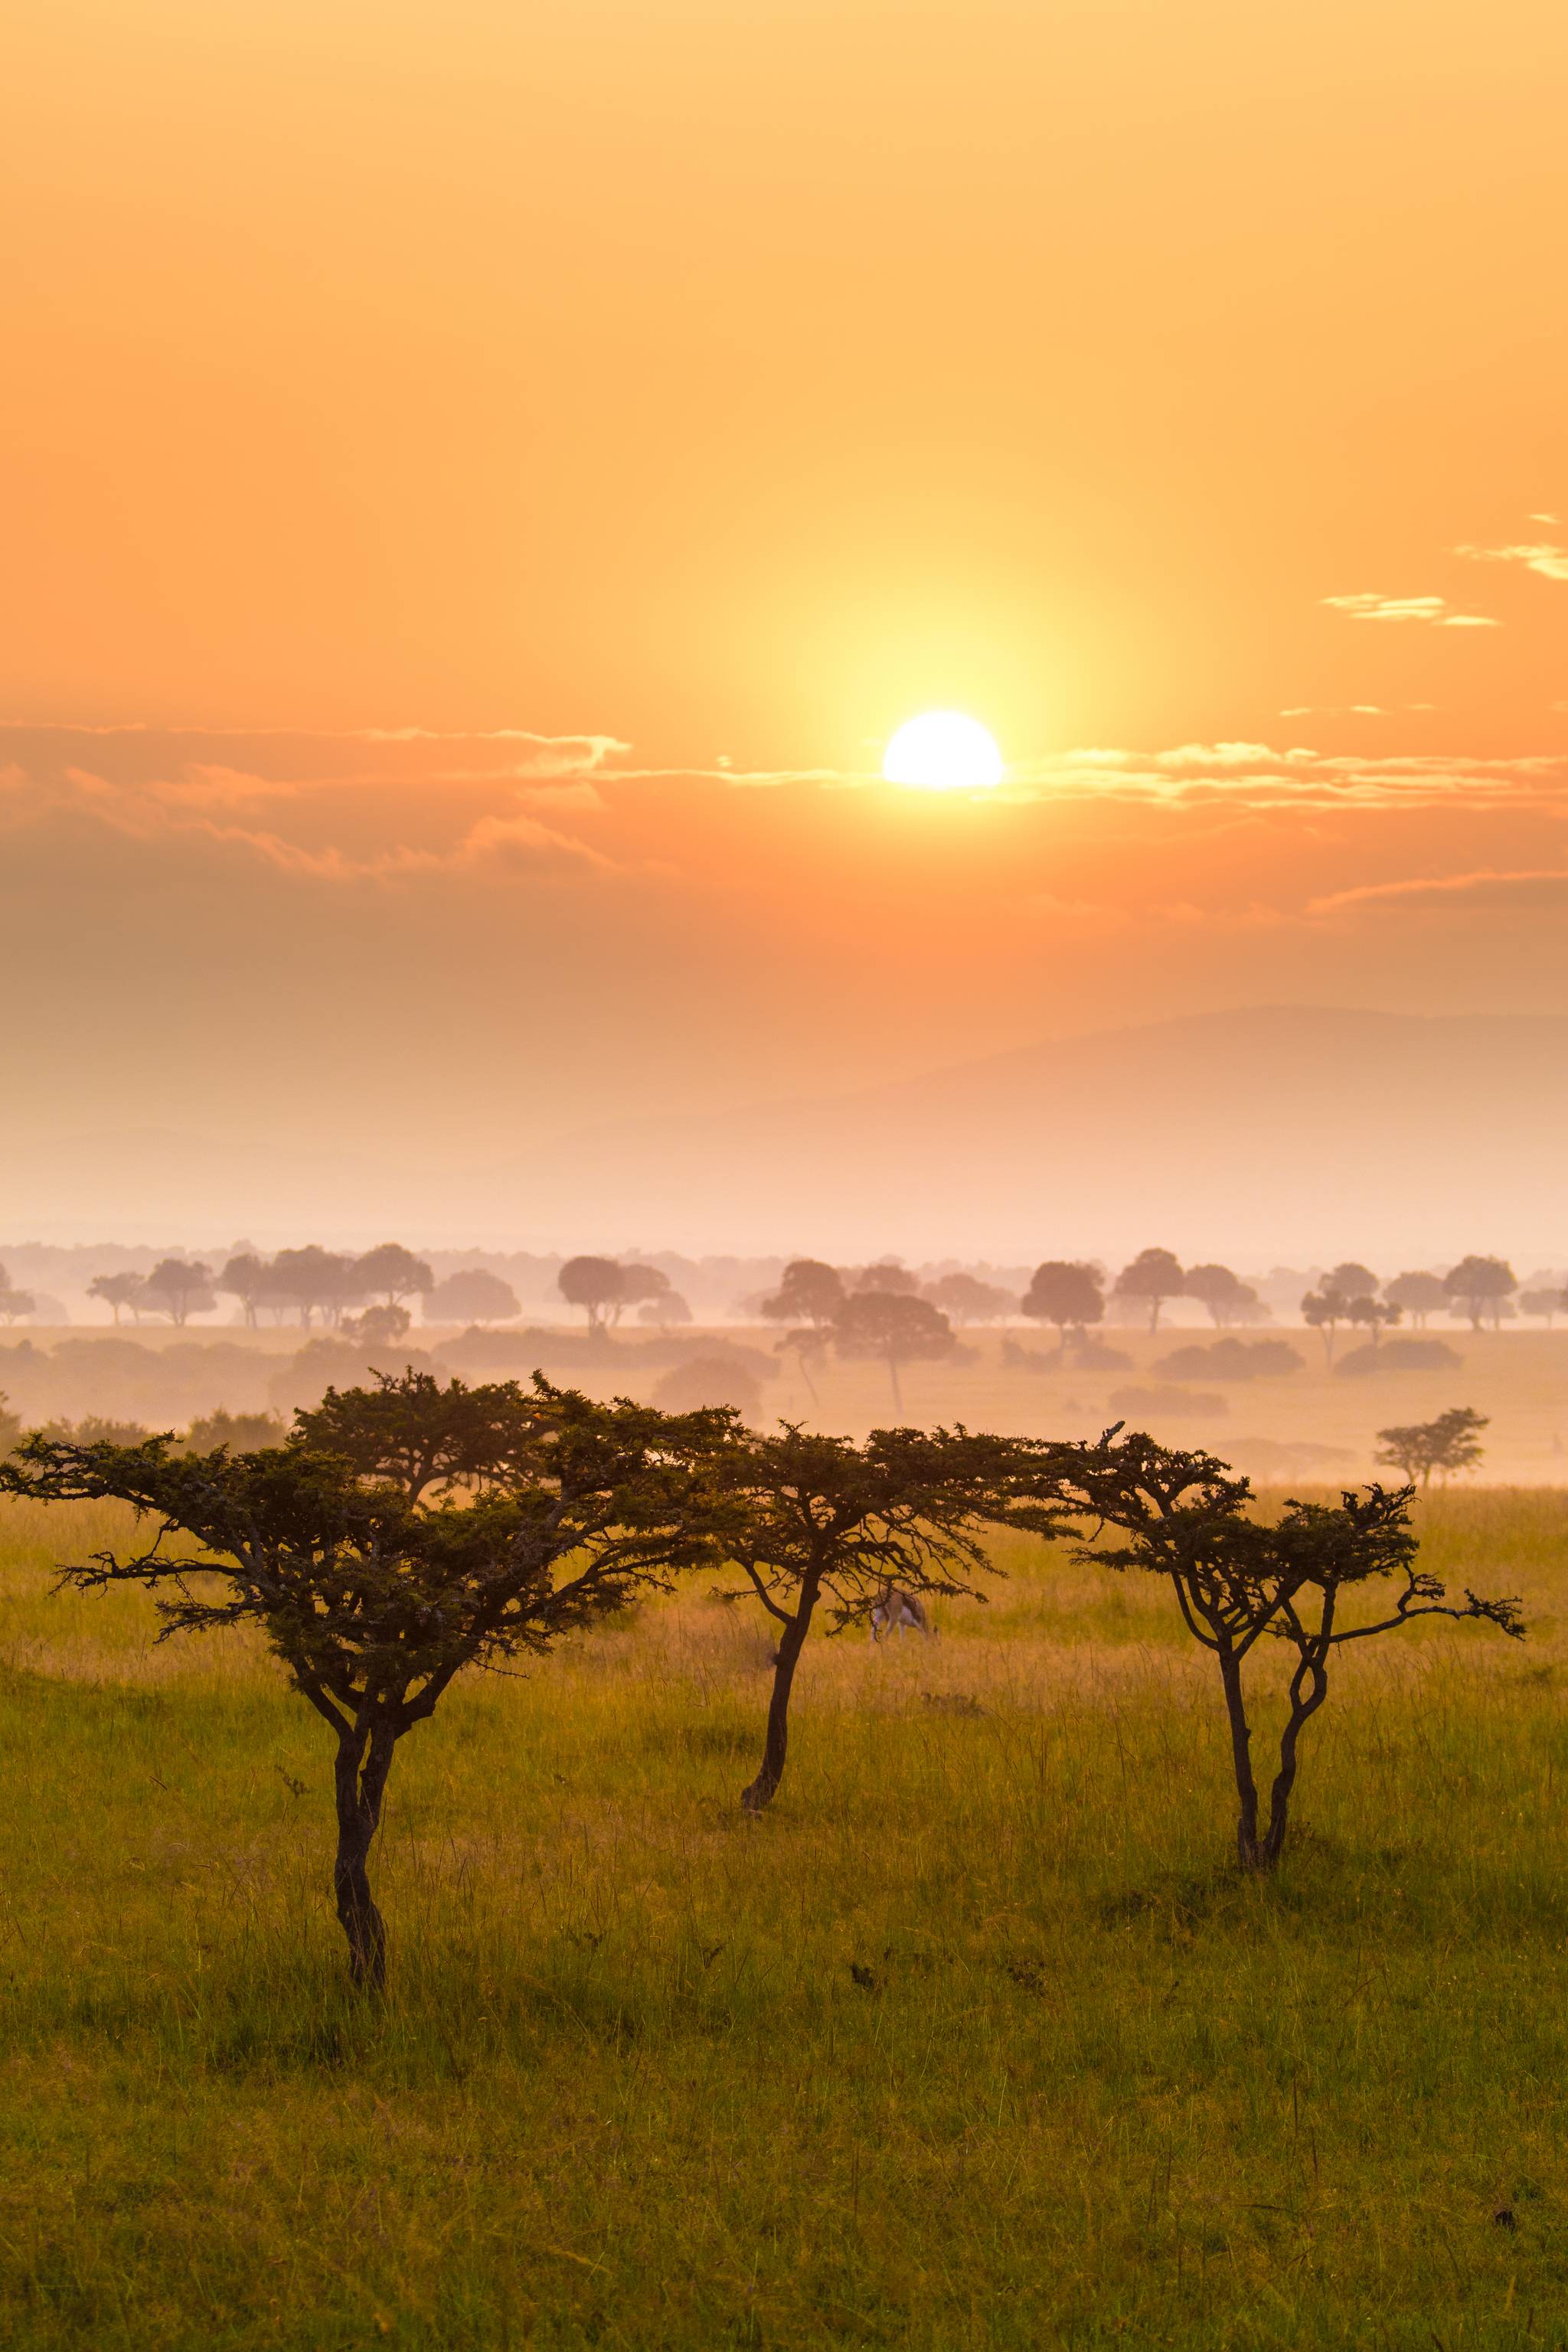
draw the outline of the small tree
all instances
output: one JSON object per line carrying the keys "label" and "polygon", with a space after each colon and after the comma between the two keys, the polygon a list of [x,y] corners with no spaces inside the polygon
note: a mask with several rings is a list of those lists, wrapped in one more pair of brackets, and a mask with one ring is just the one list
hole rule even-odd
{"label": "small tree", "polygon": [[641,1324],[665,1330],[676,1326],[689,1325],[693,1319],[690,1307],[683,1296],[668,1286],[655,1297],[645,1301],[637,1307],[637,1319]]}
{"label": "small tree", "polygon": [[901,1415],[904,1409],[899,1376],[900,1364],[916,1360],[934,1360],[952,1353],[954,1344],[951,1328],[941,1311],[921,1297],[905,1292],[857,1291],[846,1297],[834,1322],[835,1342],[841,1356],[881,1359],[888,1368],[895,1411]]}
{"label": "small tree", "polygon": [[1565,1300],[1563,1292],[1558,1289],[1543,1288],[1523,1292],[1519,1298],[1519,1308],[1525,1316],[1544,1320],[1549,1329],[1552,1328],[1556,1314],[1564,1310]]}
{"label": "small tree", "polygon": [[[333,1890],[355,1983],[378,1989],[385,1977],[385,1933],[366,1870],[398,1741],[431,1715],[457,1674],[550,1648],[561,1636],[624,1604],[630,1592],[707,1555],[696,1467],[721,1439],[727,1417],[710,1414],[676,1422],[636,1404],[603,1405],[538,1381],[531,1396],[510,1384],[477,1392],[490,1449],[449,1438],[452,1421],[471,1435],[464,1403],[420,1376],[334,1397],[330,1427],[348,1451],[318,1451],[305,1428],[288,1445],[246,1454],[174,1454],[167,1436],[132,1446],[27,1440],[0,1471],[0,1488],[44,1501],[113,1498],[128,1503],[156,1529],[144,1549],[125,1558],[107,1550],[61,1570],[61,1582],[81,1589],[130,1581],[173,1592],[159,1602],[164,1633],[254,1624],[334,1738],[338,1836]],[[435,1454],[461,1461],[472,1498],[415,1499],[402,1465]],[[178,1560],[164,1549],[176,1537],[187,1547]],[[192,1587],[193,1570],[216,1580]]]}
{"label": "small tree", "polygon": [[1144,1249],[1119,1276],[1114,1288],[1119,1296],[1148,1307],[1150,1332],[1157,1330],[1163,1307],[1167,1299],[1185,1294],[1186,1279],[1180,1264],[1170,1251],[1159,1248]]}
{"label": "small tree", "polygon": [[1215,1263],[1190,1268],[1185,1276],[1185,1294],[1199,1300],[1206,1307],[1215,1328],[1229,1328],[1256,1318],[1261,1302],[1256,1287],[1244,1282],[1229,1268]]}
{"label": "small tree", "polygon": [[579,1255],[563,1263],[557,1278],[558,1288],[569,1304],[584,1308],[590,1339],[604,1336],[606,1315],[622,1301],[624,1294],[624,1272],[617,1262],[595,1255]]}
{"label": "small tree", "polygon": [[337,1320],[345,1306],[362,1294],[357,1260],[313,1244],[278,1252],[268,1271],[268,1286],[275,1298],[298,1307],[301,1327],[309,1329],[317,1312],[329,1324]]}
{"label": "small tree", "polygon": [[209,1312],[216,1304],[211,1269],[205,1265],[169,1257],[159,1262],[142,1286],[142,1301],[154,1310],[166,1314],[176,1328],[183,1328],[191,1314]]}
{"label": "small tree", "polygon": [[194,1419],[187,1431],[182,1450],[191,1454],[209,1454],[223,1447],[231,1452],[250,1452],[284,1444],[288,1432],[281,1415],[265,1412],[234,1414],[220,1407],[209,1414]]}
{"label": "small tree", "polygon": [[119,1327],[122,1310],[129,1306],[134,1312],[139,1306],[142,1286],[142,1277],[130,1271],[98,1276],[88,1285],[88,1295],[98,1298],[110,1306],[115,1326]]}
{"label": "small tree", "polygon": [[1351,1300],[1336,1289],[1326,1285],[1319,1290],[1306,1294],[1301,1300],[1301,1312],[1306,1325],[1320,1331],[1324,1340],[1327,1362],[1332,1365],[1338,1325],[1350,1319]]}
{"label": "small tree", "polygon": [[647,1302],[656,1302],[671,1289],[669,1279],[659,1268],[636,1262],[623,1265],[621,1290],[612,1310],[612,1320],[617,1324],[626,1307]]}
{"label": "small tree", "polygon": [[1455,1310],[1469,1319],[1473,1330],[1480,1330],[1483,1316],[1489,1314],[1494,1328],[1500,1319],[1500,1302],[1510,1296],[1518,1285],[1509,1264],[1496,1257],[1468,1255],[1445,1276],[1444,1288]]}
{"label": "small tree", "polygon": [[342,1317],[339,1327],[343,1337],[370,1346],[393,1347],[405,1339],[411,1327],[411,1317],[407,1308],[399,1305],[378,1303],[365,1307],[359,1315]]}
{"label": "small tree", "polygon": [[1103,1286],[1097,1268],[1083,1262],[1047,1261],[1037,1266],[1020,1305],[1025,1316],[1056,1325],[1059,1335],[1059,1352],[1065,1355],[1069,1329],[1081,1336],[1089,1327],[1101,1322],[1105,1309]]}
{"label": "small tree", "polygon": [[1016,1311],[1019,1303],[1014,1294],[962,1270],[944,1275],[925,1286],[922,1295],[954,1324],[994,1322]]}
{"label": "small tree", "polygon": [[18,1416],[9,1410],[8,1402],[4,1392],[0,1392],[0,1461],[4,1461],[15,1448],[23,1434],[23,1425]]}
{"label": "small tree", "polygon": [[808,1322],[820,1330],[834,1322],[843,1305],[846,1294],[842,1277],[831,1265],[809,1259],[796,1259],[786,1264],[777,1294],[763,1302],[761,1311],[765,1319],[784,1322]]}
{"label": "small tree", "polygon": [[361,1297],[383,1299],[387,1307],[400,1307],[407,1299],[435,1287],[430,1265],[401,1244],[388,1242],[372,1249],[358,1259],[356,1267],[357,1284]]}
{"label": "small tree", "polygon": [[1321,1286],[1326,1290],[1332,1290],[1350,1299],[1376,1295],[1380,1287],[1379,1279],[1370,1268],[1357,1261],[1346,1261],[1334,1267],[1324,1278]]}
{"label": "small tree", "polygon": [[722,1475],[730,1512],[723,1544],[779,1631],[762,1760],[741,1801],[749,1812],[760,1812],[773,1801],[785,1770],[790,1700],[800,1656],[819,1605],[826,1604],[834,1633],[866,1619],[885,1582],[922,1596],[973,1594],[976,1574],[993,1569],[981,1538],[989,1521],[1004,1517],[1017,1466],[1016,1449],[1007,1441],[957,1432],[876,1431],[862,1446],[788,1425],[772,1436],[750,1436],[726,1453]]}
{"label": "small tree", "polygon": [[1401,1318],[1401,1309],[1397,1304],[1379,1300],[1371,1296],[1363,1295],[1352,1299],[1348,1307],[1346,1319],[1353,1326],[1368,1329],[1373,1347],[1377,1345],[1384,1329],[1397,1325]]}
{"label": "small tree", "polygon": [[482,1267],[457,1271],[427,1291],[425,1302],[426,1318],[431,1320],[482,1324],[516,1318],[521,1309],[510,1284]]}
{"label": "small tree", "polygon": [[239,1252],[229,1258],[216,1278],[215,1287],[219,1293],[235,1297],[241,1304],[246,1328],[255,1328],[258,1322],[258,1310],[262,1302],[268,1297],[272,1288],[272,1272],[267,1262],[254,1252]]}
{"label": "small tree", "polygon": [[36,1310],[36,1297],[31,1292],[13,1287],[4,1268],[0,1268],[0,1318],[8,1326],[17,1319],[32,1316]]}
{"label": "small tree", "polygon": [[1427,1486],[1435,1470],[1449,1475],[1478,1466],[1484,1451],[1479,1433],[1489,1424],[1489,1418],[1468,1408],[1451,1408],[1428,1423],[1391,1426],[1379,1432],[1378,1464],[1397,1469],[1407,1483]]}
{"label": "small tree", "polygon": [[1447,1303],[1447,1294],[1441,1277],[1428,1272],[1413,1271],[1401,1274],[1384,1286],[1384,1299],[1408,1316],[1416,1329],[1425,1329],[1428,1315],[1443,1308]]}
{"label": "small tree", "polygon": [[[1344,1493],[1337,1507],[1289,1501],[1278,1521],[1267,1526],[1249,1515],[1250,1485],[1211,1455],[1169,1450],[1142,1433],[1121,1439],[1113,1430],[1096,1444],[1037,1447],[1037,1491],[1053,1532],[1063,1506],[1075,1503],[1098,1528],[1118,1530],[1126,1540],[1105,1549],[1086,1543],[1079,1557],[1118,1569],[1141,1569],[1169,1579],[1188,1632],[1216,1661],[1226,1711],[1238,1807],[1237,1843],[1240,1865],[1250,1873],[1272,1870],[1284,1849],[1301,1729],[1326,1700],[1332,1654],[1348,1642],[1376,1637],[1426,1616],[1482,1619],[1516,1636],[1522,1632],[1517,1601],[1482,1600],[1467,1591],[1463,1606],[1448,1601],[1442,1583],[1416,1568],[1417,1541],[1409,1525],[1409,1491]],[[1266,1823],[1260,1824],[1245,1679],[1251,1654],[1266,1634],[1295,1653]],[[1357,1591],[1388,1577],[1397,1580],[1392,1607],[1379,1595],[1370,1619],[1351,1622]]]}

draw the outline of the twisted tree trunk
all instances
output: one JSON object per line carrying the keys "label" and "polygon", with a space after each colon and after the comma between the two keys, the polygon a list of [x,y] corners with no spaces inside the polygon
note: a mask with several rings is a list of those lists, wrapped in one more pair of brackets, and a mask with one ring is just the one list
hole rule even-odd
{"label": "twisted tree trunk", "polygon": [[333,1884],[337,1915],[348,1942],[352,1979],[361,1990],[380,1992],[385,1981],[385,1928],[371,1891],[367,1867],[369,1853],[380,1820],[384,1794],[395,1745],[395,1733],[382,1724],[368,1730],[359,1726],[340,1736],[334,1775],[338,1832]]}
{"label": "twisted tree trunk", "polygon": [[1238,1800],[1237,1843],[1238,1860],[1243,1870],[1255,1873],[1268,1866],[1264,1861],[1258,1836],[1258,1797],[1250,1758],[1250,1730],[1247,1718],[1240,1662],[1231,1651],[1220,1650],[1219,1663],[1230,1728],[1234,1770]]}

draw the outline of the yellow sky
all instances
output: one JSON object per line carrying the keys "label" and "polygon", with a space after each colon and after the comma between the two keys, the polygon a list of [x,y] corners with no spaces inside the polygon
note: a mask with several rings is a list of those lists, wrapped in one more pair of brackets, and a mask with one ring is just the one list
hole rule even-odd
{"label": "yellow sky", "polygon": [[[0,904],[14,1003],[61,935],[78,945],[50,986],[69,1055],[12,1037],[10,1086],[47,1126],[80,1090],[116,1107],[128,1084],[94,1021],[106,989],[158,1066],[169,1120],[210,1129],[282,1071],[371,1137],[398,1053],[348,982],[382,971],[423,1053],[449,1039],[471,1127],[489,1072],[564,1121],[611,1083],[673,1103],[871,1073],[1174,1006],[1268,1000],[1568,1009],[1561,919],[1568,778],[1568,351],[1559,323],[1568,215],[1568,16],[1555,0],[828,0],[653,7],[626,1],[23,0],[0,127],[8,218],[0,595]],[[899,720],[931,704],[973,710],[999,737],[1014,787],[983,810],[857,786]],[[250,1084],[193,1070],[227,1034],[252,1056]],[[314,991],[338,985],[330,1028],[367,1090],[343,1089]]]}

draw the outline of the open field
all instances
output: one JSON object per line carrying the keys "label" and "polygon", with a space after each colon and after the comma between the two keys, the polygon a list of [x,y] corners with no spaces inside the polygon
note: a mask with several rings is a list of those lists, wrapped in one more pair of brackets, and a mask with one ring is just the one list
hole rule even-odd
{"label": "open field", "polygon": [[1568,1495],[1483,1489],[1423,1506],[1430,1566],[1527,1602],[1531,1642],[1430,1630],[1348,1654],[1328,1708],[1309,1730],[1295,1844],[1274,1885],[1243,1885],[1227,1867],[1232,1812],[1218,1701],[1161,1590],[1016,1546],[990,1608],[947,1604],[936,1643],[813,1643],[803,1672],[789,1780],[762,1822],[736,1808],[758,1741],[769,1646],[755,1612],[691,1594],[637,1612],[528,1675],[461,1685],[401,1754],[375,1868],[393,1937],[393,1987],[382,2008],[348,1995],[328,1898],[330,1780],[325,1738],[271,1665],[236,1638],[153,1650],[151,1605],[137,1592],[53,1598],[47,1563],[105,1532],[109,1514],[1,1506],[5,2022],[0,2111],[0,2335],[17,2347],[610,2347],[1557,2346],[1568,2343],[1568,1847],[1559,1791],[1568,1772]]}
{"label": "open field", "polygon": [[[662,1373],[682,1355],[739,1349],[761,1376],[759,1417],[859,1433],[897,1418],[923,1423],[954,1419],[1011,1433],[1092,1434],[1123,1412],[1123,1391],[1173,1390],[1186,1398],[1135,1406],[1131,1417],[1170,1444],[1206,1445],[1262,1478],[1360,1477],[1372,1473],[1376,1431],[1391,1423],[1424,1421],[1458,1403],[1488,1414],[1486,1475],[1529,1485],[1568,1484],[1568,1328],[1513,1328],[1479,1332],[1445,1320],[1402,1337],[1440,1340],[1458,1361],[1428,1370],[1376,1370],[1370,1377],[1346,1377],[1330,1365],[1317,1333],[1284,1325],[1232,1337],[1286,1342],[1302,1360],[1287,1375],[1237,1381],[1211,1372],[1176,1380],[1158,1368],[1179,1349],[1211,1347],[1220,1336],[1208,1328],[1104,1327],[1097,1337],[1127,1360],[1118,1369],[1090,1369],[1058,1353],[1056,1333],[1035,1325],[963,1330],[956,1361],[907,1363],[900,1374],[904,1412],[896,1414],[886,1367],[827,1355],[813,1372],[814,1396],[794,1355],[775,1356],[775,1327],[733,1327],[675,1333],[668,1342],[627,1328],[597,1352],[585,1350],[580,1329],[474,1332],[420,1327],[400,1346],[342,1351],[349,1364],[289,1377],[306,1333],[294,1327],[169,1329],[150,1325],[115,1334],[77,1328],[0,1339],[0,1391],[25,1419],[99,1412],[172,1427],[220,1405],[243,1412],[316,1402],[327,1379],[363,1379],[368,1362],[395,1370],[410,1349],[473,1381],[528,1375],[535,1366],[593,1394],[651,1396]],[[1025,1370],[1003,1361],[1008,1342],[1036,1360]],[[1337,1361],[1364,1343],[1342,1331]]]}

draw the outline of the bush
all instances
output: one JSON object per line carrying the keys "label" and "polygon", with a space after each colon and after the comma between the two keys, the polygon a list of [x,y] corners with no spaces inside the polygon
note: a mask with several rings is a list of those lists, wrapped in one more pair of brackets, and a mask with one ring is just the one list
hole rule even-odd
{"label": "bush", "polygon": [[690,1356],[666,1373],[655,1386],[651,1402],[663,1412],[682,1413],[714,1406],[733,1406],[748,1422],[754,1422],[761,1409],[762,1386],[739,1352],[716,1350]]}
{"label": "bush", "polygon": [[1404,1372],[1452,1370],[1463,1362],[1462,1355],[1439,1339],[1393,1339],[1375,1346],[1363,1345],[1343,1357],[1334,1369],[1340,1377],[1363,1378],[1380,1372]]}
{"label": "bush", "polygon": [[1179,1381],[1205,1378],[1236,1381],[1283,1376],[1305,1369],[1304,1360],[1295,1348],[1281,1339],[1263,1339],[1248,1342],[1229,1336],[1207,1345],[1191,1344],[1177,1349],[1153,1365],[1156,1376]]}
{"label": "bush", "polygon": [[1215,1393],[1192,1391],[1178,1386],[1162,1385],[1152,1387],[1129,1387],[1113,1391],[1110,1399],[1110,1410],[1126,1420],[1140,1421],[1155,1416],[1163,1420],[1220,1417],[1229,1412],[1226,1399]]}

